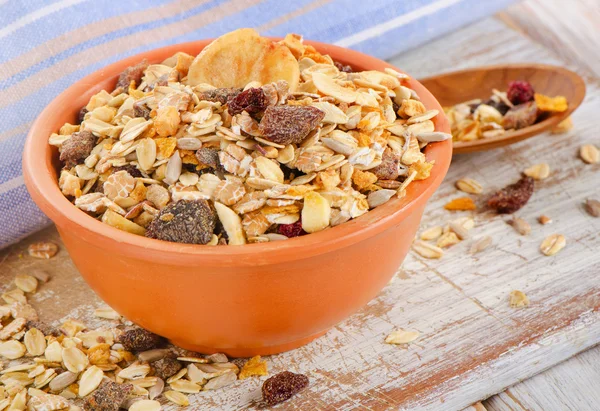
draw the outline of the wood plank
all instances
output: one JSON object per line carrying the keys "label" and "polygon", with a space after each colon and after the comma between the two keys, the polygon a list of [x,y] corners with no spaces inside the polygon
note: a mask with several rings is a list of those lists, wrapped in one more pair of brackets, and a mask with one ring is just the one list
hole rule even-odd
{"label": "wood plank", "polygon": [[[595,269],[600,261],[599,221],[586,215],[581,206],[582,200],[600,189],[599,166],[584,165],[577,157],[578,145],[595,140],[596,115],[600,93],[597,83],[591,82],[587,100],[574,116],[576,128],[568,134],[559,136],[543,135],[510,147],[474,155],[457,157],[445,182],[428,206],[423,219],[423,227],[446,223],[449,219],[470,214],[446,212],[442,204],[459,195],[452,183],[466,175],[481,181],[488,192],[515,180],[526,166],[546,160],[552,167],[551,177],[538,184],[532,202],[518,214],[532,223],[534,230],[529,237],[519,237],[505,222],[506,218],[484,213],[474,215],[477,225],[472,232],[475,238],[489,234],[494,240],[493,247],[473,257],[467,253],[470,241],[454,246],[440,261],[425,260],[411,253],[393,282],[362,310],[313,343],[294,351],[267,358],[272,373],[287,369],[308,374],[311,380],[309,389],[286,404],[287,409],[375,410],[394,409],[462,409],[562,361],[600,341],[600,290]],[[397,65],[418,77],[455,68],[510,61],[532,61],[561,63],[546,51],[494,19],[488,19],[393,60]],[[7,288],[15,274],[37,268],[52,271],[53,279],[31,298],[44,320],[58,322],[61,318],[78,317],[93,326],[104,323],[91,317],[92,309],[101,303],[81,280],[64,250],[54,259],[45,262],[20,256],[30,242],[40,239],[60,240],[52,227],[0,253],[0,288]],[[192,396],[192,405],[204,409],[258,409],[261,379],[239,381],[226,389]],[[408,348],[382,344],[386,334],[398,328],[418,329],[422,337]],[[538,250],[541,239],[555,231],[567,236],[568,246],[553,258],[542,256]],[[511,309],[506,301],[513,288],[525,291],[532,301],[531,307],[519,310]],[[547,226],[536,225],[535,218],[543,213],[553,217],[554,223]]]}

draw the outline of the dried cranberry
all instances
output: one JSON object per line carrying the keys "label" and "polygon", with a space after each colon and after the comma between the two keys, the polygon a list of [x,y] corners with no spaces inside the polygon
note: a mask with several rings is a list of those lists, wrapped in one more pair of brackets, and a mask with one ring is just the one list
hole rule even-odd
{"label": "dried cranberry", "polygon": [[321,122],[325,115],[323,111],[311,106],[292,106],[283,105],[279,106],[269,106],[265,111],[264,115],[259,124],[259,128],[265,139],[278,144],[296,144],[302,142],[315,127]]}
{"label": "dried cranberry", "polygon": [[529,200],[534,190],[534,181],[532,177],[524,176],[519,181],[500,190],[493,195],[488,200],[488,206],[494,209],[499,213],[512,213],[523,207]]}
{"label": "dried cranberry", "polygon": [[513,129],[518,130],[529,126],[535,123],[538,117],[538,109],[535,101],[526,103],[515,106],[506,112],[503,119],[503,126],[506,130]]}
{"label": "dried cranberry", "polygon": [[516,105],[528,102],[534,100],[534,90],[532,86],[529,82],[523,81],[513,81],[509,83],[509,87],[507,91],[507,97],[512,103]]}
{"label": "dried cranberry", "polygon": [[350,65],[345,65],[339,62],[335,61],[334,60],[334,64],[340,71],[348,73],[352,73],[354,71]]}
{"label": "dried cranberry", "polygon": [[278,227],[278,233],[285,236],[289,238],[300,236],[307,233],[302,229],[302,223],[299,219],[296,223],[290,224],[280,224]]}
{"label": "dried cranberry", "polygon": [[268,405],[274,405],[285,401],[304,389],[309,385],[309,381],[308,377],[302,374],[296,374],[288,371],[284,371],[269,378],[265,381],[262,387],[263,401]]}
{"label": "dried cranberry", "polygon": [[243,111],[245,111],[252,115],[262,111],[268,106],[268,99],[261,88],[249,88],[236,96],[228,100],[228,110],[231,115],[239,114]]}

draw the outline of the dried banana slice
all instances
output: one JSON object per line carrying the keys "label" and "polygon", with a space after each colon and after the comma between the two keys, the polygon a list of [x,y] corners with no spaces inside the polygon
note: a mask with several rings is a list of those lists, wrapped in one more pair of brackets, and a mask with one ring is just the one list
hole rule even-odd
{"label": "dried banana slice", "polygon": [[299,82],[300,73],[297,61],[287,46],[262,37],[254,29],[239,29],[221,36],[212,42],[195,58],[189,69],[187,83],[192,86],[202,83],[207,83],[217,87],[243,87],[252,81],[257,81],[262,84],[266,84],[280,80],[288,81],[290,91],[296,90]]}

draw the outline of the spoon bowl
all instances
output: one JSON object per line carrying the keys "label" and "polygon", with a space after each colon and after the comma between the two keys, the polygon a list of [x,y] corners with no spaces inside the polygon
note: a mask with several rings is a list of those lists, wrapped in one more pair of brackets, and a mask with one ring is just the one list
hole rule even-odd
{"label": "spoon bowl", "polygon": [[541,121],[531,126],[521,129],[507,132],[498,137],[481,139],[465,142],[454,142],[453,153],[457,154],[489,150],[518,142],[549,130],[568,117],[582,102],[585,96],[585,84],[582,78],[574,72],[564,68],[550,65],[525,63],[521,64],[487,66],[467,69],[438,75],[419,80],[438,100],[442,106],[450,106],[477,98],[486,99],[491,95],[493,88],[503,91],[507,89],[509,81],[522,80],[530,82],[536,92],[550,96],[564,95],[568,102],[568,108],[565,112],[557,113],[552,113]]}

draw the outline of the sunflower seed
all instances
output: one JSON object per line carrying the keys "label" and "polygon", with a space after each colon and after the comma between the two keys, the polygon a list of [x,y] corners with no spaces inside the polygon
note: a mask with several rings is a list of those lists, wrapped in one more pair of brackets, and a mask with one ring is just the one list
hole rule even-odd
{"label": "sunflower seed", "polygon": [[481,238],[473,243],[470,249],[470,254],[475,254],[480,252],[484,250],[489,247],[492,243],[492,239],[490,236],[486,236]]}
{"label": "sunflower seed", "polygon": [[369,194],[367,198],[368,203],[370,208],[374,208],[379,206],[387,202],[390,198],[396,194],[396,190],[383,189],[374,191]]}
{"label": "sunflower seed", "polygon": [[233,372],[227,372],[219,376],[210,380],[204,385],[203,390],[212,390],[216,389],[221,388],[234,383],[237,379],[237,375]]}
{"label": "sunflower seed", "polygon": [[148,388],[148,396],[150,400],[154,399],[160,395],[163,392],[165,384],[163,380],[159,378],[158,377],[156,382],[153,386]]}
{"label": "sunflower seed", "polygon": [[483,190],[482,185],[474,179],[468,178],[462,178],[456,182],[456,187],[460,190],[467,193],[474,194],[480,194]]}
{"label": "sunflower seed", "polygon": [[416,340],[420,335],[420,333],[416,331],[408,331],[400,329],[393,332],[386,337],[385,343],[390,344],[407,344],[412,342]]}
{"label": "sunflower seed", "polygon": [[138,358],[140,361],[145,362],[152,362],[163,358],[171,351],[168,349],[154,349],[150,350],[139,353]]}
{"label": "sunflower seed", "polygon": [[170,384],[171,389],[175,390],[176,391],[187,393],[198,393],[201,389],[200,385],[190,381],[182,379],[180,379]]}
{"label": "sunflower seed", "polygon": [[434,259],[438,259],[442,257],[444,253],[442,249],[438,247],[425,242],[417,240],[413,244],[412,248],[416,252],[421,256],[425,258]]}
{"label": "sunflower seed", "polygon": [[418,140],[424,143],[437,142],[448,140],[452,138],[452,135],[448,133],[438,132],[432,131],[434,132],[421,132],[415,135]]}
{"label": "sunflower seed", "polygon": [[192,137],[182,137],[184,138],[179,138],[177,141],[177,148],[183,150],[194,150],[194,151],[199,149],[202,147],[202,143],[198,138]]}
{"label": "sunflower seed", "polygon": [[65,371],[57,376],[50,382],[49,387],[51,391],[56,392],[60,391],[66,388],[72,384],[77,380],[78,374],[69,371]]}
{"label": "sunflower seed", "polygon": [[173,184],[178,181],[180,175],[182,171],[182,160],[180,156],[179,151],[175,151],[175,153],[170,157],[166,168],[164,182],[168,184]]}
{"label": "sunflower seed", "polygon": [[600,217],[600,201],[593,199],[587,199],[584,204],[584,206],[586,210],[591,216],[596,217]]}

